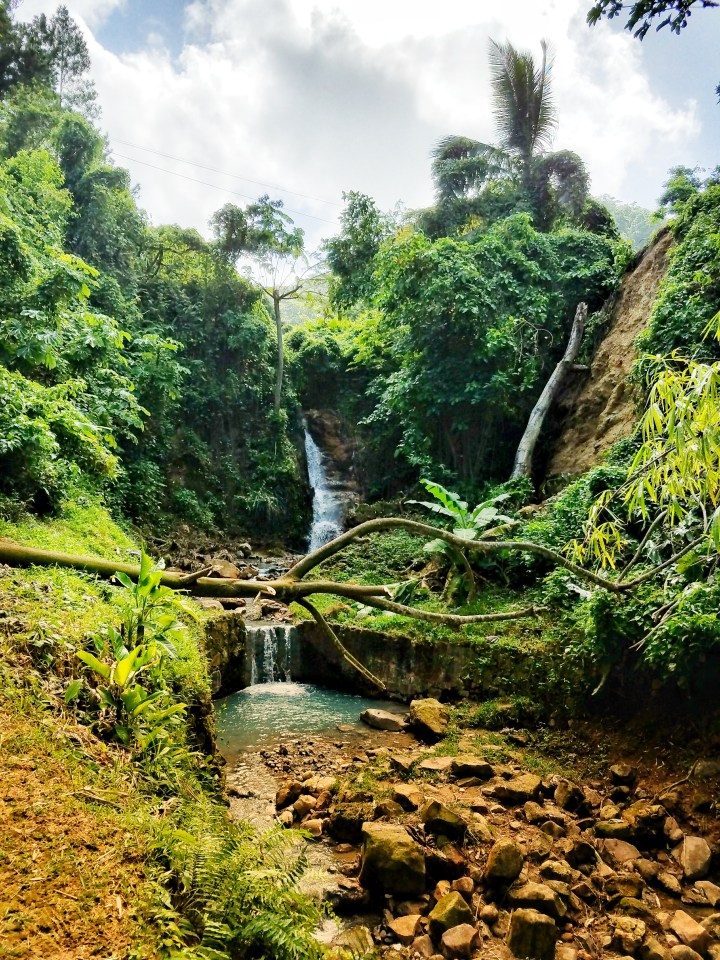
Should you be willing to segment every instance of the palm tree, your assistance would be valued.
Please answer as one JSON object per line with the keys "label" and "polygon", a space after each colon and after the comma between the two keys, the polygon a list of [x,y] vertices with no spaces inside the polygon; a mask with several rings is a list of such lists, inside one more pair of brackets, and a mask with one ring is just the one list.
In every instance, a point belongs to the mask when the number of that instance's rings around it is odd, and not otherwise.
{"label": "palm tree", "polygon": [[558,216],[564,213],[577,217],[588,198],[589,180],[583,161],[572,151],[549,152],[557,125],[557,114],[553,102],[548,61],[548,43],[542,40],[542,63],[537,67],[531,53],[516,50],[509,42],[502,44],[491,41],[490,56],[495,120],[500,135],[498,145],[485,144],[462,136],[448,137],[439,142],[433,152],[432,172],[436,187],[438,206],[450,211],[452,220],[466,219],[468,215],[487,213],[489,199],[491,217],[499,196],[515,209],[527,209],[541,228],[547,229]]}

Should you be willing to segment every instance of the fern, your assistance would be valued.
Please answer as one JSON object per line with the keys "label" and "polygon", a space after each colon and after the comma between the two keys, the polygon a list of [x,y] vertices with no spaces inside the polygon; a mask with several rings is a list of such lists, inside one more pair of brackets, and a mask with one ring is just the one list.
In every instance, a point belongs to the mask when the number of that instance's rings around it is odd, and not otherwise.
{"label": "fern", "polygon": [[168,863],[168,877],[174,890],[173,905],[178,912],[189,919],[195,934],[191,955],[204,960],[243,960],[253,958],[272,958],[276,960],[313,960],[323,955],[312,934],[323,916],[323,908],[302,893],[299,886],[308,866],[305,848],[298,849],[296,835],[277,827],[260,836],[248,823],[231,823],[223,812],[194,805],[183,810],[183,829],[170,831],[161,836],[158,846],[164,849]]}

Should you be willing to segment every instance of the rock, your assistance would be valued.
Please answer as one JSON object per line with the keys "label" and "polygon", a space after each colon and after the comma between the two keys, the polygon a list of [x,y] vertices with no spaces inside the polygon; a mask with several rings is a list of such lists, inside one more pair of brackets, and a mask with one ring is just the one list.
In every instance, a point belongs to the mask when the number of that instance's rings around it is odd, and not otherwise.
{"label": "rock", "polygon": [[390,754],[389,759],[391,767],[399,772],[407,774],[411,771],[412,766],[414,762],[414,758],[406,754],[398,753]]}
{"label": "rock", "polygon": [[455,891],[451,891],[439,900],[429,915],[428,920],[430,936],[436,940],[440,939],[445,931],[461,924],[471,924],[473,920],[472,912],[461,894]]}
{"label": "rock", "polygon": [[651,924],[654,920],[654,914],[650,907],[641,900],[633,897],[622,897],[615,905],[615,909],[630,916],[643,920]]}
{"label": "rock", "polygon": [[670,918],[670,928],[685,945],[702,954],[707,948],[710,942],[710,935],[704,927],[684,911],[678,910]]}
{"label": "rock", "polygon": [[405,896],[414,896],[423,892],[425,885],[425,858],[419,845],[413,841],[404,828],[398,825],[375,822],[364,824],[362,828],[363,844],[362,859],[359,879],[361,884],[369,889]]}
{"label": "rock", "polygon": [[667,816],[667,812],[663,806],[642,798],[626,808],[621,812],[621,816],[629,825],[631,829],[630,837],[637,846],[647,845],[656,846],[655,841],[662,836]]}
{"label": "rock", "polygon": [[237,579],[241,576],[241,572],[239,568],[229,561],[221,559],[215,559],[211,561],[212,570],[208,575],[209,577],[222,578]]}
{"label": "rock", "polygon": [[617,839],[606,839],[603,844],[603,848],[616,862],[621,864],[626,863],[632,860],[636,860],[640,858],[640,851],[633,845],[623,840]]}
{"label": "rock", "polygon": [[295,802],[303,792],[304,788],[303,782],[295,781],[289,781],[279,787],[276,794],[276,808],[281,809]]}
{"label": "rock", "polygon": [[450,837],[462,837],[467,829],[467,822],[443,804],[436,800],[428,800],[418,814],[428,830],[434,834]]}
{"label": "rock", "polygon": [[692,770],[692,777],[699,780],[707,780],[720,777],[720,760],[716,759],[704,759],[696,762]]}
{"label": "rock", "polygon": [[291,827],[294,821],[294,815],[292,809],[286,809],[281,811],[277,818],[280,823],[285,827]]}
{"label": "rock", "polygon": [[512,913],[507,941],[508,946],[512,954],[520,960],[554,960],[557,935],[557,929],[555,923],[550,917],[531,909],[517,909]]}
{"label": "rock", "polygon": [[314,787],[312,791],[316,796],[326,792],[332,794],[336,792],[338,784],[337,782],[337,778],[333,776],[321,776],[313,779],[315,779]]}
{"label": "rock", "polygon": [[701,924],[714,940],[720,940],[720,913],[715,913],[703,919]]}
{"label": "rock", "polygon": [[601,838],[617,840],[629,840],[632,836],[632,828],[623,818],[597,821],[594,828],[596,835]]}
{"label": "rock", "polygon": [[429,875],[434,878],[456,879],[465,873],[467,864],[462,852],[453,843],[445,843],[441,849],[432,848],[426,852],[426,868]]}
{"label": "rock", "polygon": [[493,841],[495,837],[494,831],[488,820],[480,814],[474,813],[472,816],[471,829],[476,839],[484,843],[489,843]]}
{"label": "rock", "polygon": [[193,601],[203,609],[208,610],[215,609],[224,610],[223,604],[219,600],[212,598],[198,597]]}
{"label": "rock", "polygon": [[700,954],[685,944],[677,944],[670,949],[670,954],[673,960],[703,960]]}
{"label": "rock", "polygon": [[578,954],[578,949],[570,944],[559,944],[556,948],[555,960],[577,960]]}
{"label": "rock", "polygon": [[567,863],[560,861],[548,860],[541,865],[539,871],[541,876],[547,880],[555,880],[570,884],[578,880],[582,876],[579,871],[573,869]]}
{"label": "rock", "polygon": [[424,796],[413,784],[396,784],[393,789],[392,800],[398,804],[406,811],[414,811],[418,809],[424,801]]}
{"label": "rock", "polygon": [[442,739],[447,733],[449,717],[449,709],[434,698],[425,698],[427,699],[413,700],[410,704],[410,722],[422,739],[432,742]]}
{"label": "rock", "polygon": [[405,721],[402,716],[384,710],[371,708],[365,710],[360,713],[360,720],[367,725],[376,729],[397,732],[403,730],[406,726]]}
{"label": "rock", "polygon": [[712,853],[707,841],[700,837],[688,836],[683,841],[673,852],[673,856],[682,866],[685,878],[689,881],[699,880],[705,878],[709,871],[712,857]]}
{"label": "rock", "polygon": [[413,914],[399,917],[391,921],[388,926],[400,943],[407,945],[411,944],[416,938],[420,924],[422,918],[420,914]]}
{"label": "rock", "polygon": [[573,812],[577,810],[585,800],[582,790],[574,783],[565,779],[559,781],[555,789],[554,796],[554,800],[559,808]]}
{"label": "rock", "polygon": [[446,930],[441,936],[441,949],[444,956],[450,960],[457,958],[470,958],[478,939],[477,929],[469,923],[463,923]]}
{"label": "rock", "polygon": [[720,902],[720,887],[710,881],[704,880],[700,880],[694,886],[699,889],[705,898],[712,907],[716,907]]}
{"label": "rock", "polygon": [[605,883],[605,892],[611,901],[615,901],[624,897],[637,898],[641,896],[644,887],[644,883],[641,877],[634,873],[626,873],[609,878]]}
{"label": "rock", "polygon": [[523,862],[523,855],[518,844],[509,839],[501,839],[494,844],[490,852],[487,862],[485,875],[488,883],[495,885],[508,885],[516,880],[522,870]]}
{"label": "rock", "polygon": [[453,775],[458,779],[473,777],[485,782],[495,776],[494,768],[483,758],[465,754],[461,754],[452,759],[451,768]]}
{"label": "rock", "polygon": [[355,957],[363,958],[375,953],[375,946],[371,932],[366,926],[360,925],[349,928],[344,931],[333,941],[333,945],[346,949]]}
{"label": "rock", "polygon": [[446,773],[450,771],[454,758],[441,756],[439,757],[430,757],[423,760],[418,764],[418,770],[423,772],[440,773]]}
{"label": "rock", "polygon": [[677,877],[667,871],[660,871],[657,875],[657,881],[660,886],[669,893],[674,896],[681,896],[682,892],[682,887]]}
{"label": "rock", "polygon": [[531,908],[551,916],[556,919],[561,919],[567,914],[567,908],[558,893],[548,885],[532,882],[528,882],[518,886],[511,887],[507,895],[507,902],[512,906]]}
{"label": "rock", "polygon": [[328,833],[335,841],[355,844],[361,843],[362,831],[363,824],[373,819],[374,811],[371,803],[354,803],[338,804],[330,816],[328,823]]}
{"label": "rock", "polygon": [[674,817],[668,816],[666,819],[664,827],[664,833],[669,843],[674,846],[681,843],[684,838],[684,834]]}
{"label": "rock", "polygon": [[646,882],[651,882],[656,879],[660,871],[659,865],[650,860],[643,858],[641,858],[635,862],[635,868],[640,874]]}
{"label": "rock", "polygon": [[452,881],[451,889],[460,893],[468,901],[474,892],[474,883],[471,877],[465,876]]}
{"label": "rock", "polygon": [[496,798],[511,804],[517,804],[524,803],[530,800],[536,800],[540,793],[542,782],[539,777],[529,773],[514,778],[506,782],[497,785],[493,791]]}
{"label": "rock", "polygon": [[660,941],[653,937],[646,937],[640,948],[639,953],[641,960],[671,960],[671,954],[669,949],[661,944]]}
{"label": "rock", "polygon": [[392,800],[384,800],[377,804],[374,813],[374,819],[378,819],[382,817],[396,818],[403,815],[404,811],[400,804]]}
{"label": "rock", "polygon": [[627,764],[617,764],[610,767],[609,771],[612,782],[617,785],[632,785],[637,778],[637,769]]}
{"label": "rock", "polygon": [[626,954],[634,954],[640,947],[646,934],[647,930],[645,923],[641,920],[636,918],[626,916],[619,918],[616,922],[612,940],[613,948]]}
{"label": "rock", "polygon": [[317,805],[317,801],[316,798],[308,794],[303,794],[293,803],[293,809],[298,819],[303,819],[309,813],[314,810]]}
{"label": "rock", "polygon": [[323,821],[319,819],[311,819],[306,821],[302,824],[302,828],[312,837],[316,839],[322,837],[323,827]]}
{"label": "rock", "polygon": [[426,934],[415,939],[411,945],[411,950],[413,955],[418,955],[424,960],[428,960],[436,953],[431,938]]}

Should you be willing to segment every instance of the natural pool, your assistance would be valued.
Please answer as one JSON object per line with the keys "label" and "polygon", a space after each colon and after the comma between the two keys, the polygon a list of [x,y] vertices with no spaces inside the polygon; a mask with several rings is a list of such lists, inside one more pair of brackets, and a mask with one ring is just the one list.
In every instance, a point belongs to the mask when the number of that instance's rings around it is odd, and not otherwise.
{"label": "natural pool", "polygon": [[320,733],[334,730],[339,723],[360,726],[359,714],[367,708],[379,708],[402,714],[408,709],[402,704],[367,698],[320,687],[315,685],[290,682],[257,683],[216,702],[217,733],[220,750],[226,757],[235,755],[275,736],[300,732]]}

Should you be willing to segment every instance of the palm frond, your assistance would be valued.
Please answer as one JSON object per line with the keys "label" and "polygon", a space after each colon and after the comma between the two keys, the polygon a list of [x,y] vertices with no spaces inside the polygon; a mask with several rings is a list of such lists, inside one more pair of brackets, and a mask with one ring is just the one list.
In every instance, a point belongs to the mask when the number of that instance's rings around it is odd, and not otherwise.
{"label": "palm frond", "polygon": [[582,211],[588,196],[590,183],[588,172],[580,157],[572,151],[563,150],[548,154],[538,159],[537,164],[538,178],[544,185],[545,190],[550,194],[550,198],[559,211],[576,216]]}
{"label": "palm frond", "polygon": [[532,55],[528,52],[518,50],[508,42],[500,43],[490,40],[490,59],[495,117],[505,149],[518,155],[526,162],[537,152],[550,146],[557,124],[548,65],[548,43],[542,40],[543,55],[541,64],[537,66]]}
{"label": "palm frond", "polygon": [[441,202],[470,196],[476,193],[488,182],[508,174],[512,162],[506,152],[493,146],[465,137],[455,135],[444,138],[438,142],[432,151],[432,174],[438,198]]}

